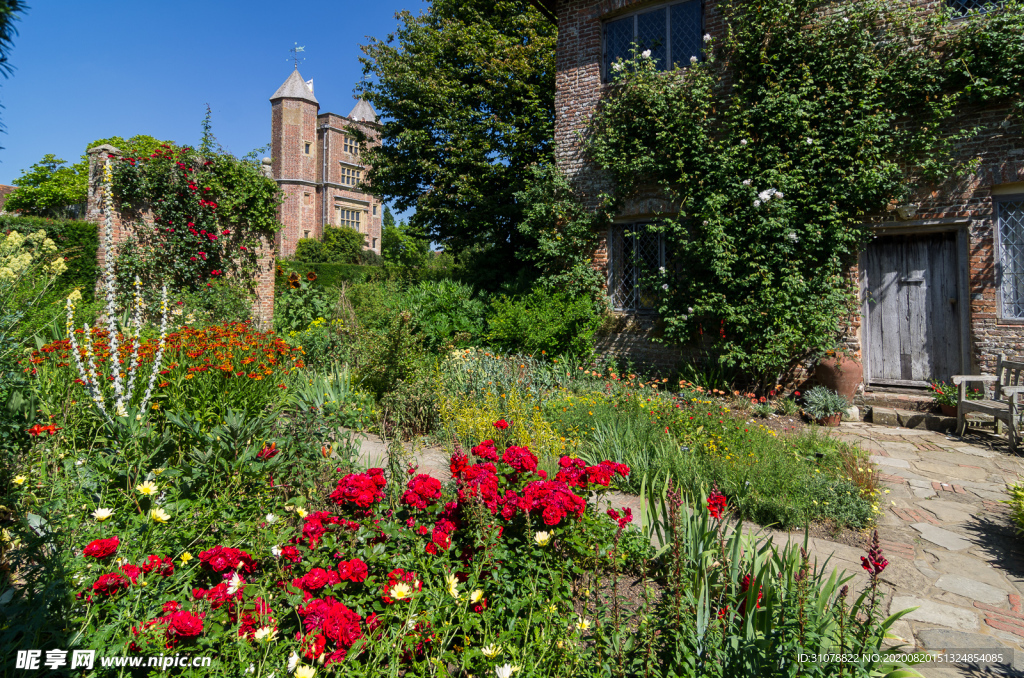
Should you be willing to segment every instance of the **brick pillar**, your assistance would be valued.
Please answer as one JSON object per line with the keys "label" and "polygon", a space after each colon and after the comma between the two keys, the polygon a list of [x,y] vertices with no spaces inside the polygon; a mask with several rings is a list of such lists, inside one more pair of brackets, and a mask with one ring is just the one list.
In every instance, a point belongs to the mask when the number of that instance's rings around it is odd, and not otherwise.
{"label": "brick pillar", "polygon": [[[99,246],[97,252],[97,263],[100,269],[100,277],[97,281],[97,291],[98,295],[102,283],[107,257],[105,235],[105,223],[106,215],[103,205],[104,198],[103,173],[105,163],[112,157],[117,159],[123,154],[120,150],[112,146],[104,144],[87,150],[89,166],[87,202],[85,219],[97,224],[99,240]],[[113,214],[112,237],[113,250],[122,240],[124,235],[121,216],[116,210]]]}

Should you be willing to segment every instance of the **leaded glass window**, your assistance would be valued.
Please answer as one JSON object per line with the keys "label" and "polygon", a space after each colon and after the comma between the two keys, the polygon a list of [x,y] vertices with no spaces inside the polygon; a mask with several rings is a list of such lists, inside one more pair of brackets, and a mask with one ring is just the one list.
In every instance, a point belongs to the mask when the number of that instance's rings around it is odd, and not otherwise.
{"label": "leaded glass window", "polygon": [[973,10],[985,12],[998,7],[1004,4],[1004,0],[946,0],[946,5],[959,14],[964,15]]}
{"label": "leaded glass window", "polygon": [[1006,199],[996,202],[996,207],[999,241],[999,269],[1001,305],[1001,316],[1005,318],[1020,319],[1024,318],[1024,196]]}
{"label": "leaded glass window", "polygon": [[629,59],[634,45],[638,52],[649,50],[659,69],[664,70],[689,64],[692,57],[702,58],[703,9],[701,0],[689,0],[670,4],[636,13],[606,23],[604,27],[605,49],[605,69],[607,74],[618,59]]}
{"label": "leaded glass window", "polygon": [[665,263],[665,249],[663,237],[649,230],[649,224],[631,224],[623,226],[613,226],[610,233],[609,246],[609,289],[614,308],[621,311],[639,311],[652,310],[655,306],[657,298],[649,281]]}

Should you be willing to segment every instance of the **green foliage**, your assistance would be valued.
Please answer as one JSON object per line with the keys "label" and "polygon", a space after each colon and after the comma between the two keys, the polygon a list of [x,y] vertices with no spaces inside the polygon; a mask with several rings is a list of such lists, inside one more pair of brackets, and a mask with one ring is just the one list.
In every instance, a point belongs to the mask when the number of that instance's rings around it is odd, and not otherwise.
{"label": "green foliage", "polygon": [[513,277],[518,267],[507,266],[516,253],[534,244],[517,229],[523,209],[513,196],[528,186],[528,166],[552,159],[556,27],[525,0],[437,0],[423,14],[401,11],[397,33],[364,46],[363,70],[369,76],[357,89],[381,113],[380,145],[367,149],[364,160],[372,167],[367,177],[376,194],[400,210],[416,207],[410,226],[454,252],[483,241],[498,249],[505,264],[498,272]]}
{"label": "green foliage", "polygon": [[62,300],[71,291],[77,289],[86,301],[92,300],[99,272],[96,255],[99,243],[96,224],[91,222],[54,220],[32,217],[18,217],[10,215],[0,215],[0,232],[16,231],[24,235],[40,230],[44,230],[48,238],[54,241],[59,251],[64,258],[67,270],[58,277],[54,284],[51,301]]}
{"label": "green foliage", "polygon": [[201,153],[189,147],[176,148],[162,144],[149,156],[126,156],[113,162],[113,194],[124,216],[130,218],[134,210],[146,208],[152,210],[153,224],[137,223],[132,237],[119,248],[116,267],[121,289],[131,289],[130,283],[137,275],[142,281],[152,307],[157,302],[154,296],[164,282],[176,293],[194,291],[227,276],[239,281],[251,292],[256,284],[257,254],[262,242],[271,238],[280,227],[275,216],[280,197],[276,183],[263,175],[258,165],[218,152]]}
{"label": "green foliage", "polygon": [[366,242],[366,236],[348,227],[334,227],[326,226],[324,232],[322,240],[307,238],[300,239],[296,245],[295,260],[299,262],[312,263],[360,264]]}
{"label": "green foliage", "polygon": [[597,247],[601,228],[608,226],[608,214],[606,210],[589,211],[583,208],[580,197],[572,189],[564,175],[550,164],[531,167],[531,179],[526,190],[515,196],[524,206],[524,214],[518,230],[536,242],[536,246],[517,253],[520,258],[533,264],[539,271],[538,282],[551,290],[561,290],[573,296],[598,297],[604,280],[600,272],[594,268],[591,256]]}
{"label": "green foliage", "polygon": [[11,182],[18,188],[9,195],[4,206],[5,210],[27,216],[35,216],[62,219],[69,219],[83,216],[88,187],[87,164],[79,163],[73,166],[68,166],[67,161],[58,158],[53,154],[45,154],[40,162],[34,164]]}
{"label": "green foliage", "polygon": [[816,421],[836,414],[840,414],[849,408],[850,404],[845,397],[823,386],[816,386],[804,393],[804,410],[807,415]]}
{"label": "green foliage", "polygon": [[302,280],[297,288],[289,289],[286,293],[275,300],[274,317],[274,325],[276,330],[280,332],[297,332],[307,329],[315,320],[331,316],[332,309],[336,298],[324,287],[314,285],[306,281]]}
{"label": "green foliage", "polygon": [[391,263],[407,267],[418,267],[424,265],[430,255],[429,240],[420,232],[403,221],[396,225],[394,218],[389,207],[385,205],[382,223],[382,254],[385,262]]}
{"label": "green foliage", "polygon": [[281,271],[275,278],[276,292],[279,297],[288,290],[288,275],[293,271],[304,277],[311,272],[316,276],[315,284],[325,287],[337,287],[345,283],[396,282],[406,282],[412,284],[417,282],[440,281],[459,278],[461,273],[452,267],[430,266],[413,269],[393,265],[377,266],[370,266],[358,264],[340,264],[332,263],[314,264],[306,262],[284,260],[278,262]]}
{"label": "green foliage", "polygon": [[769,380],[796,356],[831,346],[855,300],[846,272],[866,237],[864,215],[904,201],[913,193],[959,172],[954,146],[974,130],[957,126],[952,118],[970,98],[990,104],[1015,91],[1024,72],[1019,43],[1021,3],[1010,1],[1004,8],[951,25],[941,13],[919,12],[900,3],[864,0],[845,3],[842,12],[825,11],[821,0],[776,0],[757,4],[732,0],[720,7],[729,30],[721,45],[708,44],[704,62],[664,74],[641,56],[616,66],[618,86],[611,88],[594,120],[589,154],[615,183],[615,200],[605,205],[610,210],[653,186],[680,209],[678,215],[663,215],[656,229],[664,234],[677,265],[668,275],[659,306],[669,338],[683,342],[712,334],[723,358]]}
{"label": "green foliage", "polygon": [[[174,141],[162,141],[151,136],[139,134],[126,139],[118,136],[96,140],[87,145],[87,150],[103,145],[110,145],[122,152],[126,157],[146,157],[152,155],[163,145],[174,146]],[[88,160],[84,155],[82,160]]]}
{"label": "green foliage", "polygon": [[527,295],[513,298],[503,295],[492,301],[492,311],[488,318],[488,329],[487,340],[503,351],[537,354],[545,352],[555,355],[563,354],[581,358],[589,357],[594,351],[594,333],[600,324],[601,318],[591,300],[585,297],[576,297],[560,292],[553,292],[537,287]]}

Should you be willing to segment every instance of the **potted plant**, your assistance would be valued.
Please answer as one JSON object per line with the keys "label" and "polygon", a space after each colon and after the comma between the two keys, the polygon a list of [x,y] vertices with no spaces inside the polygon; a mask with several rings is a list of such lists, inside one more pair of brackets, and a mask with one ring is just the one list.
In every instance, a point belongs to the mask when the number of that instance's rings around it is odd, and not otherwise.
{"label": "potted plant", "polygon": [[[958,412],[958,386],[944,382],[931,382],[930,385],[933,399],[940,409],[943,415],[953,417],[957,416]],[[978,400],[984,398],[984,393],[978,388],[967,390],[967,399],[972,400]]]}
{"label": "potted plant", "polygon": [[843,412],[849,408],[850,404],[849,400],[843,395],[823,386],[815,386],[804,394],[804,412],[813,420],[820,425],[833,427],[838,426]]}
{"label": "potted plant", "polygon": [[863,379],[863,368],[857,357],[841,347],[828,351],[820,358],[815,368],[815,378],[818,383],[844,396],[850,403]]}

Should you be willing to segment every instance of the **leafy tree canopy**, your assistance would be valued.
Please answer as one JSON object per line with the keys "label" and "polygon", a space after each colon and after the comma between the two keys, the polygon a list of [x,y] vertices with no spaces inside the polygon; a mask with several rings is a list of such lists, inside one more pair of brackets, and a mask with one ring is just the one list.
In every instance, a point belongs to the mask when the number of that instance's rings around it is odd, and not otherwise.
{"label": "leafy tree canopy", "polygon": [[400,12],[398,32],[364,46],[363,73],[374,76],[359,86],[359,91],[381,114],[380,146],[368,149],[369,178],[375,193],[401,210],[417,208],[409,226],[453,252],[484,243],[500,250],[499,260],[510,261],[515,252],[530,246],[529,238],[517,228],[523,209],[513,196],[527,186],[529,165],[551,159],[553,142],[555,27],[524,0],[435,0],[423,15]]}
{"label": "leafy tree canopy", "polygon": [[424,265],[429,256],[429,240],[404,221],[396,224],[394,217],[389,208],[385,206],[382,224],[382,252],[385,262],[397,264],[408,267],[418,267]]}

